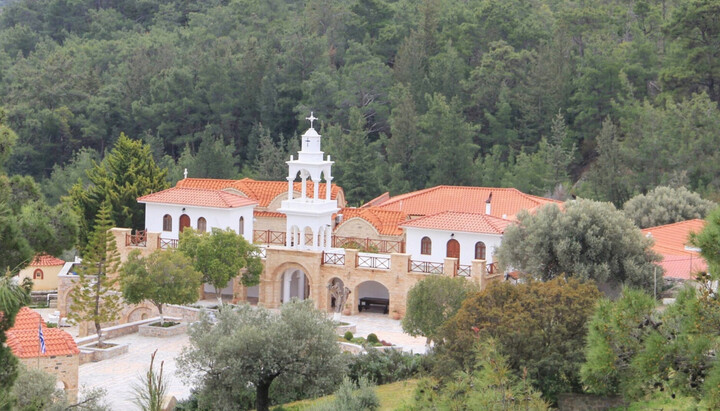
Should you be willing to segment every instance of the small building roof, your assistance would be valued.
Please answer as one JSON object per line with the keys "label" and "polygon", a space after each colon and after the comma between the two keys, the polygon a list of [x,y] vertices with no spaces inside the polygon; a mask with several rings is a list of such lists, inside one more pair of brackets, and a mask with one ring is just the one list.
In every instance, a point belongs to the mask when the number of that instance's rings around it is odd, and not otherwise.
{"label": "small building roof", "polygon": [[30,264],[30,265],[35,267],[40,266],[61,266],[65,264],[65,261],[52,256],[47,254],[37,254]]}
{"label": "small building roof", "polygon": [[240,195],[217,190],[197,188],[174,187],[162,191],[140,197],[136,200],[141,203],[151,203],[174,204],[203,207],[222,208],[234,208],[257,205],[257,201]]}
{"label": "small building roof", "polygon": [[659,264],[664,270],[664,277],[686,280],[694,279],[697,273],[707,271],[707,264],[698,251],[689,244],[690,232],[699,233],[704,227],[706,221],[699,219],[694,219],[675,223],[643,229],[643,234],[654,239],[652,250],[661,255],[663,259]]}
{"label": "small building roof", "polygon": [[[177,182],[176,187],[181,188],[200,188],[214,190],[236,190],[257,201],[260,207],[267,207],[277,197],[281,194],[286,193],[288,189],[288,181],[259,181],[248,178],[244,178],[240,180],[218,179],[202,178],[186,178]],[[342,188],[333,183],[331,186],[331,199],[337,199],[338,195],[342,192]],[[308,180],[307,191],[307,197],[313,198],[314,192],[314,182]],[[325,195],[326,183],[320,183],[319,189],[320,197]],[[302,189],[302,183],[296,181],[293,187],[294,191],[300,192]]]}
{"label": "small building roof", "polygon": [[422,216],[435,214],[446,211],[452,211],[484,214],[486,209],[486,203],[490,198],[490,215],[495,217],[513,220],[521,210],[530,210],[548,203],[562,204],[556,200],[525,194],[514,188],[499,188],[456,186],[447,186],[443,185],[387,198],[383,195],[371,201],[373,206],[388,210],[402,211],[410,216]]}
{"label": "small building roof", "polygon": [[374,207],[364,207],[362,208],[343,208],[339,213],[343,215],[343,223],[353,218],[361,218],[367,221],[377,230],[379,234],[384,235],[401,236],[403,232],[399,225],[408,219],[407,215],[402,211],[386,210]]}
{"label": "small building roof", "polygon": [[7,345],[12,351],[15,356],[19,358],[30,358],[66,355],[75,355],[79,354],[79,350],[74,340],[70,334],[61,329],[42,327],[43,336],[46,350],[45,354],[41,354],[38,328],[37,324],[31,329],[17,329],[14,327],[6,332],[7,340]]}
{"label": "small building roof", "polygon": [[18,312],[16,316],[14,324],[11,329],[19,330],[24,329],[34,329],[37,333],[38,323],[41,323],[44,327],[45,322],[42,317],[39,313],[27,307],[22,307]]}
{"label": "small building roof", "polygon": [[445,211],[406,222],[400,225],[402,227],[407,227],[439,230],[502,235],[507,226],[514,223],[513,221],[484,214],[452,211]]}

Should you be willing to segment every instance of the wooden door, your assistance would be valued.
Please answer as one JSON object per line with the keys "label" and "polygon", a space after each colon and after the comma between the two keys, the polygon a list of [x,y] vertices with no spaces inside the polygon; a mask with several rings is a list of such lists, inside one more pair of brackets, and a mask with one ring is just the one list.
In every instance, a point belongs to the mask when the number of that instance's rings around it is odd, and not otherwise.
{"label": "wooden door", "polygon": [[452,239],[447,242],[447,248],[446,257],[451,258],[458,258],[459,260],[460,254],[460,246],[458,241],[454,239]]}
{"label": "wooden door", "polygon": [[179,223],[179,232],[183,232],[184,228],[190,226],[190,217],[184,214],[180,216]]}

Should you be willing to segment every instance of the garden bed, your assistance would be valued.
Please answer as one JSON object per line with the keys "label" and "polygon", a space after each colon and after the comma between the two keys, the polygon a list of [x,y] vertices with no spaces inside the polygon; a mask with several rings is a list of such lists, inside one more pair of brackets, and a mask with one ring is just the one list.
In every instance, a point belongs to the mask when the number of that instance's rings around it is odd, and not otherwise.
{"label": "garden bed", "polygon": [[356,324],[344,322],[336,322],[335,325],[336,334],[340,335],[344,335],[348,331],[354,334],[356,331]]}
{"label": "garden bed", "polygon": [[150,324],[140,325],[138,331],[139,335],[143,336],[164,338],[183,334],[187,332],[187,323],[175,321],[166,321],[164,325],[160,327],[160,322],[154,322]]}
{"label": "garden bed", "polygon": [[116,357],[128,352],[129,344],[103,343],[103,348],[99,348],[95,342],[91,344],[85,345],[78,347],[81,352],[81,363],[88,362],[96,362]]}
{"label": "garden bed", "polygon": [[372,349],[379,350],[402,350],[402,347],[395,345],[384,340],[378,340],[376,335],[371,333],[367,338],[353,336],[351,332],[346,332],[344,336],[338,339],[339,342],[343,351],[350,352],[354,354],[358,354]]}

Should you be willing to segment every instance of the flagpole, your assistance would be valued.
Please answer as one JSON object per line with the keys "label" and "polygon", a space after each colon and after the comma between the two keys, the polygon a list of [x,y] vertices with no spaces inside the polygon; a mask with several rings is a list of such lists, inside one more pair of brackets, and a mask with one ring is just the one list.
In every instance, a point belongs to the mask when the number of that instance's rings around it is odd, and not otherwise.
{"label": "flagpole", "polygon": [[38,348],[38,352],[37,369],[40,370],[40,357],[42,354],[42,344],[40,340],[41,332],[42,318],[40,315],[39,322],[39,336],[38,334],[39,341]]}

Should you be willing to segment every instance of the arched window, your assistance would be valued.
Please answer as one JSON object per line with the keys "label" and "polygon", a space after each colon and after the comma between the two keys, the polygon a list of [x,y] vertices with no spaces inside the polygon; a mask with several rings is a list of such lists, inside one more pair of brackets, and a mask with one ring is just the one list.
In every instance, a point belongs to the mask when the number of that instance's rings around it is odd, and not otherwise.
{"label": "arched window", "polygon": [[484,243],[482,242],[477,242],[475,245],[475,259],[480,260],[485,260],[486,258],[486,247]]}
{"label": "arched window", "polygon": [[206,219],[202,217],[200,217],[197,222],[197,230],[200,232],[204,232],[207,230],[207,226]]}
{"label": "arched window", "polygon": [[244,217],[240,217],[239,222],[239,233],[240,235],[244,235]]}
{"label": "arched window", "polygon": [[431,254],[432,244],[431,239],[428,237],[423,237],[421,240],[421,254],[425,255],[429,255]]}
{"label": "arched window", "polygon": [[163,231],[172,231],[172,218],[169,214],[165,214],[163,218]]}
{"label": "arched window", "polygon": [[44,278],[44,274],[42,270],[41,269],[37,269],[34,271],[33,278],[35,280],[43,280]]}

